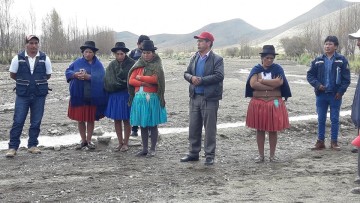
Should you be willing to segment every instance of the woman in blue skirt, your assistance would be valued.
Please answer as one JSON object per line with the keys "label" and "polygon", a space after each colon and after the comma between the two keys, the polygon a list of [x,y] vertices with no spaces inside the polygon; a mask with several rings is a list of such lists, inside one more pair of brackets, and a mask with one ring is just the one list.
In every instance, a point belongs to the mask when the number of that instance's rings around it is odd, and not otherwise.
{"label": "woman in blue skirt", "polygon": [[[132,126],[141,126],[141,133],[143,148],[140,152],[137,153],[137,156],[155,156],[158,136],[158,125],[167,122],[167,114],[166,112],[164,95],[165,89],[165,78],[161,59],[155,52],[156,48],[151,40],[144,40],[142,46],[142,55],[131,69],[129,73],[128,88],[130,96],[129,103],[131,105],[130,122]],[[151,143],[150,152],[148,149],[148,145],[149,131],[151,134]]]}
{"label": "woman in blue skirt", "polygon": [[[119,144],[115,149],[115,151],[128,151],[128,145],[131,128],[129,120],[130,118],[130,107],[128,106],[129,96],[127,85],[128,74],[130,69],[134,64],[136,62],[125,54],[130,51],[125,46],[125,42],[117,42],[111,50],[114,54],[116,59],[111,62],[106,69],[104,84],[104,88],[109,94],[109,98],[107,108],[105,112],[105,116],[114,120],[115,129],[118,139]],[[122,126],[122,122],[124,125],[124,138],[122,134],[123,131]]]}

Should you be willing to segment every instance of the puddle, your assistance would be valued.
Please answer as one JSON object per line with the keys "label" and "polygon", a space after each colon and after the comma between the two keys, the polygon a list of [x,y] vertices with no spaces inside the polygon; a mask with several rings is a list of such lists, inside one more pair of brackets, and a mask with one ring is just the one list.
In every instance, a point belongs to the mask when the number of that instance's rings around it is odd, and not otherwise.
{"label": "puddle", "polygon": [[[58,146],[62,146],[71,145],[79,142],[80,138],[79,134],[71,134],[60,136],[53,137],[47,136],[39,136],[39,146],[51,147]],[[159,128],[159,134],[164,135],[174,133],[179,133],[188,132],[188,127],[183,128]],[[303,116],[298,116],[290,117],[289,120],[290,122],[294,122],[306,120],[316,120],[318,115],[305,115]],[[233,123],[226,123],[218,124],[218,129],[227,128],[241,127],[245,127],[245,122],[237,122]],[[0,150],[8,149],[8,141],[0,141]],[[113,139],[117,138],[115,132],[106,132],[101,136],[109,136]],[[351,115],[351,110],[347,110],[349,111],[344,111],[340,112],[340,116],[346,116]],[[21,139],[21,143],[20,147],[26,147],[28,138]],[[93,137],[95,140],[98,136],[93,135]],[[328,113],[327,118],[331,115]],[[132,139],[141,139],[139,138],[131,138]]]}

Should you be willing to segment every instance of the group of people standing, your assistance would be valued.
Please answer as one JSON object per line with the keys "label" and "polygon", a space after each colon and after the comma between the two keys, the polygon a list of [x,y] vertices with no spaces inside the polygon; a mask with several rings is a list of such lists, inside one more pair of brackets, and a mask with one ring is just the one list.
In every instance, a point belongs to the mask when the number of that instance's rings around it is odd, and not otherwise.
{"label": "group of people standing", "polygon": [[[130,50],[126,46],[124,42],[117,42],[111,50],[115,56],[106,69],[96,56],[97,49],[94,41],[86,41],[80,48],[83,56],[75,60],[65,71],[66,80],[69,84],[70,99],[68,109],[68,118],[77,121],[81,140],[76,149],[81,149],[85,147],[92,149],[96,147],[92,140],[95,122],[103,117],[107,117],[114,120],[114,125],[118,140],[118,144],[114,151],[127,151],[130,134],[137,134],[137,126],[141,128],[142,149],[135,156],[155,156],[158,136],[158,125],[167,122],[165,95],[165,76],[161,59],[156,52],[157,48],[148,36],[140,35],[138,42],[138,48],[127,54]],[[208,32],[203,32],[196,36],[198,51],[192,56],[183,77],[189,84],[189,150],[187,155],[179,160],[182,162],[198,161],[202,143],[202,128],[205,130],[204,144],[205,160],[204,165],[213,165],[216,151],[217,115],[223,92],[224,68],[223,58],[212,51],[212,47],[215,40],[214,36]],[[256,129],[256,138],[259,155],[255,160],[258,164],[265,161],[265,135],[268,131],[270,150],[269,160],[273,162],[279,160],[275,155],[278,132],[290,127],[286,103],[287,99],[292,96],[289,84],[283,69],[279,64],[273,63],[277,54],[273,45],[264,45],[260,53],[261,62],[252,68],[246,82],[245,97],[251,97],[248,107],[245,126]],[[50,77],[52,72],[50,59],[43,53],[38,50],[39,38],[33,35],[26,37],[25,50],[13,58],[9,71],[12,79],[16,80],[16,97],[14,117],[14,121],[10,134],[9,150],[5,153],[7,157],[14,157],[19,146],[21,133],[29,108],[31,111],[28,148],[30,153],[41,153],[37,140],[44,108],[46,95],[48,91],[47,81]],[[331,134],[330,148],[338,150],[339,113],[343,95],[346,91],[350,83],[350,72],[347,59],[336,51],[338,46],[338,40],[336,36],[327,36],[324,42],[324,53],[311,62],[311,66],[307,73],[307,80],[314,87],[318,117],[318,138],[314,149],[319,150],[325,148],[325,126],[327,110],[330,106]],[[360,29],[356,35],[349,35],[357,39],[359,48]],[[149,136],[151,140],[150,150],[148,148]]]}

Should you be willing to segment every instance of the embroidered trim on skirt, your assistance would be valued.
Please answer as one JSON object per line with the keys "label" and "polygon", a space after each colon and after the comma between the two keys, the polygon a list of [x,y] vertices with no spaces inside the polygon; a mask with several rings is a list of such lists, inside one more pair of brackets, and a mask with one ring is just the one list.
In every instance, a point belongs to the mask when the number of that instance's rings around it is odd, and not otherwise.
{"label": "embroidered trim on skirt", "polygon": [[130,117],[130,123],[132,126],[151,127],[167,122],[167,112],[165,107],[161,107],[160,103],[160,99],[156,93],[153,93],[143,92],[141,88],[135,95],[133,100],[132,103]]}
{"label": "embroidered trim on skirt", "polygon": [[127,90],[126,90],[118,92],[110,93],[107,107],[104,113],[106,117],[110,118],[114,120],[129,120],[130,118],[130,107],[128,106],[129,94]]}
{"label": "embroidered trim on skirt", "polygon": [[282,99],[269,100],[265,100],[257,98],[252,98],[249,104],[247,112],[246,122],[246,126],[260,130],[267,131],[280,131],[290,127],[287,109],[285,103]]}
{"label": "embroidered trim on skirt", "polygon": [[73,120],[84,122],[93,122],[97,119],[95,119],[96,113],[96,106],[85,105],[81,106],[72,107],[69,102],[68,113],[68,117]]}

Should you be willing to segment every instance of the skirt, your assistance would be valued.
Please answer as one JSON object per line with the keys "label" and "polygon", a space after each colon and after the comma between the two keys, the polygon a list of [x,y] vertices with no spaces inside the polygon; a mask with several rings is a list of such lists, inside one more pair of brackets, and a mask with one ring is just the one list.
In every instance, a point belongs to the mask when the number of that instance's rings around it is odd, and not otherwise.
{"label": "skirt", "polygon": [[82,122],[94,122],[96,119],[96,106],[87,105],[79,106],[74,107],[69,104],[68,111],[68,116],[70,119]]}
{"label": "skirt", "polygon": [[167,112],[165,107],[161,107],[160,102],[159,96],[155,93],[151,93],[143,92],[141,88],[135,95],[133,101],[132,101],[130,117],[130,123],[132,126],[151,127],[167,122]]}
{"label": "skirt", "polygon": [[104,113],[106,117],[110,118],[114,120],[129,120],[130,118],[130,108],[128,104],[129,97],[128,90],[118,92],[110,93],[107,107]]}
{"label": "skirt", "polygon": [[290,127],[287,109],[285,103],[281,98],[273,100],[265,100],[257,98],[252,98],[249,104],[247,112],[246,121],[246,126],[259,130],[264,131],[280,131]]}

